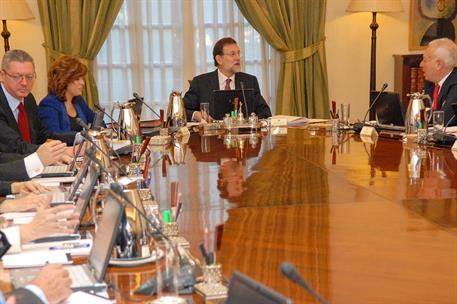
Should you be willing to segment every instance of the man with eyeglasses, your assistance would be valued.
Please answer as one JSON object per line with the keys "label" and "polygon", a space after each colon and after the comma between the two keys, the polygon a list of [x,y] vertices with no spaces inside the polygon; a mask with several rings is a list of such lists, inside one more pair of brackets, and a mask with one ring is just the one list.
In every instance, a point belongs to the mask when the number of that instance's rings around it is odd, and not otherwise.
{"label": "man with eyeglasses", "polygon": [[[3,58],[2,63],[0,94],[0,151],[12,153],[27,154],[35,152],[39,149],[40,145],[54,154],[56,149],[62,152],[62,145],[58,142],[50,143],[43,145],[48,139],[54,139],[62,141],[68,145],[72,145],[75,137],[75,133],[58,134],[47,131],[41,124],[38,114],[38,108],[34,97],[31,92],[36,75],[33,58],[27,53],[21,50],[11,50],[6,52]],[[70,149],[65,148],[63,152],[67,151],[68,153],[60,153],[60,160],[64,160],[68,161],[68,156]]]}
{"label": "man with eyeglasses", "polygon": [[184,102],[188,121],[196,121],[198,122],[202,120],[202,115],[200,111],[200,103],[205,102],[210,102],[213,98],[213,91],[218,90],[228,90],[241,89],[242,82],[245,90],[253,89],[253,97],[248,100],[249,108],[254,109],[255,113],[261,118],[267,118],[271,116],[271,111],[261,94],[258,82],[256,76],[241,72],[241,53],[236,41],[228,36],[217,41],[213,49],[213,55],[214,63],[217,68],[215,71],[194,77],[189,88],[184,97]]}

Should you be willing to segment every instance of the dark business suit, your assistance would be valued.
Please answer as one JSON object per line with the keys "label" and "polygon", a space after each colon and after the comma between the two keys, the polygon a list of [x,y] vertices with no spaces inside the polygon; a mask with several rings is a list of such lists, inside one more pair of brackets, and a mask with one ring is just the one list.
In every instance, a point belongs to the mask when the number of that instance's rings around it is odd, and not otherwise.
{"label": "dark business suit", "polygon": [[10,194],[11,194],[11,186],[12,182],[0,181],[0,196],[4,196]]}
{"label": "dark business suit", "polygon": [[[196,76],[192,81],[189,89],[184,96],[184,103],[188,121],[192,120],[192,115],[194,111],[200,111],[200,102],[207,102],[212,103],[212,92],[220,89],[218,75],[218,70],[216,69],[215,71]],[[252,104],[249,104],[249,109],[254,109],[254,112],[261,118],[267,118],[271,116],[271,111],[261,94],[258,82],[255,76],[245,73],[240,72],[235,74],[235,89],[241,89],[240,81],[244,83],[244,89],[254,89]]]}
{"label": "dark business suit", "polygon": [[[457,104],[457,69],[454,69],[445,81],[440,89],[438,100],[438,110],[443,110],[445,114],[445,124],[447,124],[452,117],[452,120],[449,124],[449,126],[453,126],[457,125],[457,115],[453,118],[454,114],[455,114],[452,108],[452,104]],[[433,99],[434,83],[427,83],[425,90],[428,95]]]}
{"label": "dark business suit", "polygon": [[26,114],[27,112],[30,134],[31,144],[26,143],[22,138],[15,118],[10,108],[2,87],[0,85],[0,151],[13,153],[28,154],[36,151],[39,145],[43,144],[48,139],[56,139],[60,140],[68,145],[72,145],[75,137],[75,133],[69,133],[59,134],[48,131],[43,127],[40,121],[38,111],[38,107],[34,98],[31,93],[25,98],[24,103]]}
{"label": "dark business suit", "polygon": [[29,290],[25,288],[17,288],[8,296],[14,296],[16,300],[16,304],[43,304],[45,303],[40,300],[41,299]]}

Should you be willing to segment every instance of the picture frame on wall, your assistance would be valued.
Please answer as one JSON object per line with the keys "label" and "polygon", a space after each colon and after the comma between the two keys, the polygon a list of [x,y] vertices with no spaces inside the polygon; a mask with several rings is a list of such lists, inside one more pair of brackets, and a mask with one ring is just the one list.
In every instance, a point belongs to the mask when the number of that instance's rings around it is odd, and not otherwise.
{"label": "picture frame on wall", "polygon": [[457,13],[457,0],[411,0],[410,5],[410,23],[409,46],[409,50],[421,50],[425,49],[429,42],[438,38],[448,38],[455,41],[457,25],[457,21],[456,17]]}

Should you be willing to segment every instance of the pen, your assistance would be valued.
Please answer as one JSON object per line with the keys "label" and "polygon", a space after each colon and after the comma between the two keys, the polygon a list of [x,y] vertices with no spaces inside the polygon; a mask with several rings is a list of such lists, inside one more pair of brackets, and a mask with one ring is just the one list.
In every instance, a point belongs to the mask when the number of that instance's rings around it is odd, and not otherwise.
{"label": "pen", "polygon": [[49,250],[58,250],[73,249],[82,248],[86,248],[90,247],[90,244],[88,243],[64,243],[60,246],[53,246],[49,247]]}
{"label": "pen", "polygon": [[205,261],[206,264],[209,265],[210,265],[210,259],[204,245],[204,243],[201,243],[199,246],[200,249],[203,257]]}

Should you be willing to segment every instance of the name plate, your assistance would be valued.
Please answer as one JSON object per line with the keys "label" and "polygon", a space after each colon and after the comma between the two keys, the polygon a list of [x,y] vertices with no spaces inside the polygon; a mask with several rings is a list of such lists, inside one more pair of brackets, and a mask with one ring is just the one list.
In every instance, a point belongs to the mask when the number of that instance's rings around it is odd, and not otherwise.
{"label": "name plate", "polygon": [[285,127],[275,127],[271,128],[271,131],[270,131],[272,135],[286,135],[288,133],[288,129]]}
{"label": "name plate", "polygon": [[378,135],[378,134],[375,128],[373,127],[368,126],[364,126],[361,131],[360,134],[360,136],[371,137],[377,137]]}
{"label": "name plate", "polygon": [[288,125],[288,123],[287,119],[283,118],[272,118],[270,121],[270,126],[273,127],[284,127]]}

